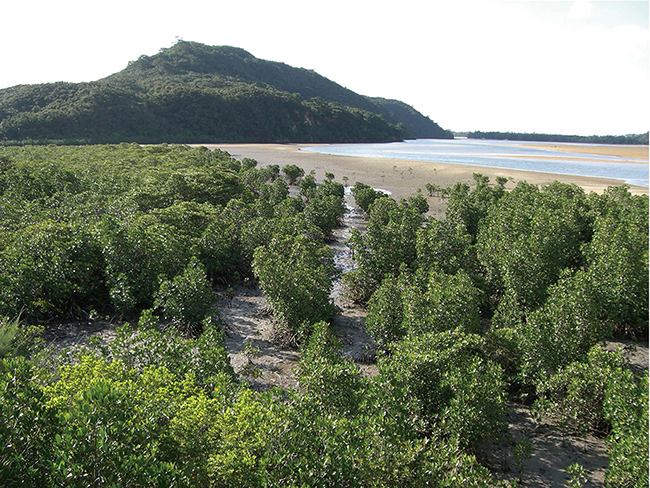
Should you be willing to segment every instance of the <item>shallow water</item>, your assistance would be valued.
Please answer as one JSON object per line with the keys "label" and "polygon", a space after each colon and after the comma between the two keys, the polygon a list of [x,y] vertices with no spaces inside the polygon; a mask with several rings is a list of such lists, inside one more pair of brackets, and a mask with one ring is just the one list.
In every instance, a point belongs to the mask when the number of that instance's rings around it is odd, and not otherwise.
{"label": "shallow water", "polygon": [[[643,160],[610,156],[581,154],[535,148],[530,146],[545,143],[521,141],[491,141],[471,139],[439,140],[422,139],[395,143],[353,144],[334,144],[325,146],[303,147],[302,150],[320,153],[351,156],[437,162],[559,174],[618,179],[628,184],[649,187],[648,164],[625,163],[620,161],[648,162]],[[545,159],[536,159],[542,155]]]}

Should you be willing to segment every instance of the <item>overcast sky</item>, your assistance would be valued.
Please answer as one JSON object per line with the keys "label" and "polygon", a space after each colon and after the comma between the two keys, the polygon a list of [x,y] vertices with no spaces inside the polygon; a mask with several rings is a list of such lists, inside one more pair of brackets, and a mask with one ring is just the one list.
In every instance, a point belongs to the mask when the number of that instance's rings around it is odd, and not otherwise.
{"label": "overcast sky", "polygon": [[338,1],[229,0],[225,1],[113,0],[107,3],[84,0],[22,0],[4,2],[0,11],[0,51],[3,67],[0,71],[0,88],[16,85],[60,81],[93,81],[123,69],[129,61],[173,45],[177,37],[189,41],[240,47],[261,58],[310,69],[361,94],[403,100],[449,130],[490,130],[591,135],[639,133],[649,129],[649,2],[523,1]]}

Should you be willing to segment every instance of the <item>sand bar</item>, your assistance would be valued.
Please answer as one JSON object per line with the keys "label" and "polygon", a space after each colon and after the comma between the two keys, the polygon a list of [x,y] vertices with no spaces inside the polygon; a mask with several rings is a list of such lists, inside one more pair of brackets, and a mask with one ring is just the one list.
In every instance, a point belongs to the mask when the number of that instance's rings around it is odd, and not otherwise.
{"label": "sand bar", "polygon": [[[322,181],[326,172],[334,173],[336,182],[344,182],[343,177],[346,176],[350,185],[360,181],[377,188],[389,189],[396,200],[413,195],[420,189],[426,195],[426,184],[430,183],[446,187],[459,182],[474,183],[473,174],[480,173],[490,177],[491,182],[495,182],[497,176],[512,177],[514,181],[507,184],[507,188],[511,188],[519,181],[526,181],[533,184],[544,185],[557,181],[577,184],[588,192],[595,191],[601,194],[608,186],[619,186],[624,183],[619,180],[544,173],[444,163],[332,155],[302,151],[300,146],[313,146],[316,144],[201,144],[207,147],[222,149],[237,159],[248,157],[257,160],[260,166],[275,164],[282,166],[289,164],[295,164],[301,167],[308,173],[313,170],[317,180]],[[443,212],[444,206],[437,198],[429,198],[429,204],[435,212]],[[634,194],[648,194],[648,188],[633,186],[629,189]]]}
{"label": "sand bar", "polygon": [[[640,157],[633,160],[629,159],[618,159],[614,160],[610,159],[599,159],[596,157],[590,157],[587,159],[583,157],[578,157],[562,156],[561,160],[564,161],[593,162],[617,164],[622,163],[645,165],[649,165],[647,161],[639,161]],[[553,161],[558,160],[558,156],[528,155],[523,156],[517,155],[498,155],[499,158],[511,158],[531,160],[551,160]],[[496,155],[491,155],[487,156],[473,156],[476,157],[488,157],[492,158]],[[583,153],[588,155],[590,153]]]}
{"label": "sand bar", "polygon": [[576,144],[537,144],[535,145],[526,145],[521,147],[535,147],[533,148],[564,152],[610,156],[614,156],[622,158],[644,159],[647,163],[649,156],[649,151],[648,146],[632,145],[598,145]]}

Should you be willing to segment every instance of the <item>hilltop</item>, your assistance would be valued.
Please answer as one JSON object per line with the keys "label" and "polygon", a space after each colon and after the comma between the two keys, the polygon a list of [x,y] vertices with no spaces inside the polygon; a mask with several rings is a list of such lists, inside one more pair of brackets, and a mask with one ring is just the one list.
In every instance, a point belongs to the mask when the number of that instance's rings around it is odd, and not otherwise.
{"label": "hilltop", "polygon": [[453,138],[451,134],[404,102],[360,95],[310,70],[292,67],[286,64],[258,59],[243,49],[225,46],[209,46],[195,42],[181,41],[153,56],[142,56],[119,72],[100,80],[84,83],[53,83],[17,86],[0,90],[0,144],[38,143],[195,142],[374,142],[396,141],[405,138]]}

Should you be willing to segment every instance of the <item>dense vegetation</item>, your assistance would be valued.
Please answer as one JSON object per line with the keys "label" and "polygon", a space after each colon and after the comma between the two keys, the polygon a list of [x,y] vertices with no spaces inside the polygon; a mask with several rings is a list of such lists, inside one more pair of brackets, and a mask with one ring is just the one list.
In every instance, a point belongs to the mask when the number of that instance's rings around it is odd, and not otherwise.
{"label": "dense vegetation", "polygon": [[576,143],[607,144],[648,145],[648,133],[613,136],[614,135],[598,136],[594,135],[590,136],[565,135],[555,134],[524,133],[504,132],[494,132],[474,131],[467,134],[467,138],[480,139],[513,140],[528,141],[553,142]]}
{"label": "dense vegetation", "polygon": [[[223,152],[177,146],[142,147],[124,144],[119,146],[66,147],[29,146],[4,149],[1,153],[0,189],[2,196],[0,235],[0,314],[38,319],[79,314],[92,308],[130,315],[155,306],[171,318],[178,318],[170,301],[178,297],[183,286],[196,287],[192,294],[206,285],[253,277],[253,263],[263,259],[260,247],[275,245],[275,239],[306,239],[309,252],[320,254],[326,238],[344,211],[342,185],[331,182],[304,191],[309,197],[289,197],[289,184],[278,178],[279,168],[257,168],[255,160],[236,161]],[[190,309],[180,322],[195,324]]]}
{"label": "dense vegetation", "polygon": [[[352,191],[369,216],[366,233],[354,232],[350,241],[360,268],[343,276],[352,296],[368,304],[367,330],[379,344],[376,376],[364,377],[356,365],[343,357],[327,324],[336,312],[329,295],[337,272],[326,243],[344,211],[343,186],[329,179],[320,184],[297,167],[258,167],[253,159],[238,161],[223,152],[177,146],[120,145],[76,147],[36,146],[0,149],[0,477],[6,486],[418,486],[500,486],[474,456],[476,445],[504,434],[504,413],[508,396],[531,403],[569,428],[607,436],[611,464],[607,477],[609,486],[647,486],[648,456],[648,377],[631,372],[620,353],[603,350],[600,342],[613,334],[648,337],[648,198],[633,196],[623,187],[588,196],[578,187],[556,183],[542,189],[521,182],[512,192],[478,174],[474,188],[461,183],[441,193],[448,195],[447,220],[427,219],[428,202],[420,194],[399,203],[360,183]],[[258,393],[236,379],[224,348],[224,334],[212,287],[254,279],[265,294],[275,320],[278,340],[300,347],[299,390]],[[91,343],[87,348],[54,356],[39,343],[39,323],[106,315],[125,323],[111,344]]]}
{"label": "dense vegetation", "polygon": [[191,42],[180,41],[173,46],[153,56],[142,56],[120,72],[101,80],[87,83],[58,83],[18,86],[0,90],[0,144],[44,143],[72,143],[76,144],[133,142],[146,143],[175,142],[369,142],[395,141],[408,137],[453,138],[454,136],[401,101],[365,98],[309,70],[294,68],[282,63],[260,60],[243,50],[229,47],[213,47]]}
{"label": "dense vegetation", "polygon": [[[567,428],[607,435],[612,465],[607,478],[609,486],[645,486],[648,481],[648,438],[647,373],[634,377],[619,352],[608,352],[602,347],[604,340],[613,336],[648,338],[648,197],[631,195],[625,187],[611,188],[601,195],[584,193],[580,187],[556,182],[543,188],[521,182],[511,191],[504,190],[503,181],[490,187],[488,178],[475,173],[476,187],[461,183],[444,191],[449,203],[445,220],[425,219],[415,205],[415,199],[398,203],[362,186],[356,192],[357,203],[369,212],[367,232],[353,234],[351,243],[360,267],[344,276],[351,297],[368,305],[367,331],[392,354],[405,355],[421,350],[430,368],[436,355],[468,340],[472,341],[474,387],[482,390],[472,400],[482,406],[475,411],[498,416],[498,408],[481,403],[498,397],[498,390],[486,391],[503,380],[509,392],[535,404],[539,412],[559,419]],[[472,394],[471,386],[455,389],[452,381],[463,381],[462,366],[446,357],[439,370],[422,373],[416,356],[404,362],[424,390],[438,392],[445,384],[449,395]],[[437,342],[450,333],[458,335],[447,347]],[[458,432],[472,426],[460,423],[453,428]],[[494,430],[488,417],[480,424]],[[444,423],[454,421],[447,410]],[[443,365],[454,364],[450,373]],[[428,401],[439,401],[435,394]]]}

